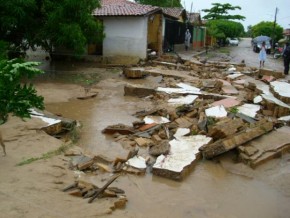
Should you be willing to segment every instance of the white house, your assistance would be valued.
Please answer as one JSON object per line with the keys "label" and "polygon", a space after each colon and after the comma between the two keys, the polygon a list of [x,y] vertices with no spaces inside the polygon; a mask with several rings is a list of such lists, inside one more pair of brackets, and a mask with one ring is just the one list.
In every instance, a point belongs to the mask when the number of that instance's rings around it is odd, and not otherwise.
{"label": "white house", "polygon": [[101,7],[94,10],[93,15],[99,20],[103,21],[105,37],[102,46],[102,54],[104,57],[115,56],[133,56],[143,59],[147,57],[147,49],[150,48],[158,52],[162,52],[162,10],[158,7],[147,5],[143,5],[125,0],[100,0]]}

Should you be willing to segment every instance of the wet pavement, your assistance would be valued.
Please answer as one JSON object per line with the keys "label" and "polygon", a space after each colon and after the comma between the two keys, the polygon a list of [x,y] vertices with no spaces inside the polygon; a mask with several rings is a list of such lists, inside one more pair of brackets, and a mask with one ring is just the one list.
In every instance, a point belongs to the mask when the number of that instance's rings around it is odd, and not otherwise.
{"label": "wet pavement", "polygon": [[[254,170],[242,164],[231,164],[235,154],[230,152],[226,155],[222,156],[218,162],[205,160],[200,161],[188,177],[183,182],[177,182],[154,176],[149,171],[145,176],[123,175],[117,182],[118,187],[124,189],[129,200],[124,210],[117,210],[109,217],[134,217],[138,218],[157,217],[161,218],[170,217],[181,217],[188,218],[197,217],[230,218],[234,217],[241,218],[247,217],[252,218],[261,217],[265,218],[286,217],[290,214],[290,198],[289,183],[284,180],[290,181],[290,155],[286,154],[282,157],[269,162]],[[129,125],[138,118],[131,115],[138,111],[150,109],[152,105],[149,99],[124,96],[124,85],[128,83],[135,84],[149,85],[152,81],[149,76],[146,80],[141,79],[129,80],[119,76],[121,69],[109,69],[104,73],[104,69],[99,69],[92,66],[76,66],[71,70],[82,72],[92,72],[107,77],[94,85],[94,89],[98,91],[98,97],[81,102],[75,99],[64,102],[46,103],[46,109],[51,112],[61,114],[66,117],[78,120],[82,123],[80,144],[86,152],[96,155],[101,154],[108,156],[114,156],[123,150],[121,145],[114,143],[112,138],[101,133],[103,129],[109,125],[120,123]],[[234,61],[240,62],[242,58],[248,63],[256,67],[257,63],[253,59],[258,57],[250,48],[246,40],[237,47],[230,48]],[[49,83],[58,78],[58,70],[69,70],[64,65],[53,67],[54,74],[53,78],[45,79]],[[266,67],[271,64],[270,60],[266,63]],[[188,53],[189,58],[194,54]],[[251,52],[251,58],[247,55]]]}

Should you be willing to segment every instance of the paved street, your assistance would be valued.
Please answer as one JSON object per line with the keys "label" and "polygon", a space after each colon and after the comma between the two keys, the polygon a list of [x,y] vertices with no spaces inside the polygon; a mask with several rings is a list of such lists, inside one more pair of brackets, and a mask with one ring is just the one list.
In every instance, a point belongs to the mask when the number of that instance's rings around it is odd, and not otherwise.
{"label": "paved street", "polygon": [[[246,65],[249,66],[255,67],[259,67],[259,63],[258,54],[253,51],[251,44],[251,39],[249,38],[242,38],[239,45],[237,46],[231,46],[230,49],[230,55],[233,59],[231,60],[234,62],[240,62],[243,60],[245,60]],[[272,55],[267,55],[267,59],[265,63],[265,68],[267,68],[279,71],[283,71],[284,67],[283,66],[283,62],[281,58],[277,59],[273,59]]]}

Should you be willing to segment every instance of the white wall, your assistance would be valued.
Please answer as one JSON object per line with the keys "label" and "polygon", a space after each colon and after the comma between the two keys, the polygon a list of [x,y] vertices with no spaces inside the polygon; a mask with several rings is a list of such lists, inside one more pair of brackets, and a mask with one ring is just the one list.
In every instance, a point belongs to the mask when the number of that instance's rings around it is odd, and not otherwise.
{"label": "white wall", "polygon": [[148,17],[105,17],[103,18],[105,30],[105,38],[103,42],[103,56],[113,56],[117,55],[126,56],[133,56],[142,58],[142,59],[147,57],[147,21]]}

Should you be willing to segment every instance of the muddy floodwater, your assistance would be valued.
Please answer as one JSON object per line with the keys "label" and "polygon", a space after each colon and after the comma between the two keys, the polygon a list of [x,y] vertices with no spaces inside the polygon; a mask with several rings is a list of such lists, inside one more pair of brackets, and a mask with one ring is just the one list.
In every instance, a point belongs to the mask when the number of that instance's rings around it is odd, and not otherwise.
{"label": "muddy floodwater", "polygon": [[[274,218],[279,217],[284,218],[289,217],[290,211],[290,156],[288,152],[281,157],[268,162],[254,170],[240,163],[235,163],[235,153],[231,152],[214,161],[201,160],[183,182],[178,182],[154,176],[148,171],[145,176],[139,176],[128,174],[122,176],[117,180],[116,185],[126,191],[128,202],[125,209],[115,211],[110,215],[104,217],[168,218],[175,217],[193,218],[191,217],[203,218]],[[100,132],[109,125],[121,123],[130,125],[138,119],[132,115],[136,112],[154,107],[149,99],[124,96],[124,87],[125,83],[134,84],[140,84],[148,86],[157,83],[158,79],[150,77],[140,80],[128,80],[120,75],[121,69],[105,69],[75,64],[59,64],[45,67],[47,74],[37,82],[41,87],[51,82],[57,82],[58,88],[66,90],[66,84],[71,83],[72,76],[63,76],[69,71],[74,72],[74,76],[80,73],[91,73],[98,76],[99,81],[92,86],[98,93],[96,98],[85,100],[68,99],[62,102],[46,102],[46,110],[70,118],[78,120],[82,124],[80,140],[78,144],[83,148],[85,152],[94,155],[101,154],[113,158],[124,149],[110,137]],[[141,155],[147,150],[140,150]],[[80,86],[80,94],[84,90]]]}

